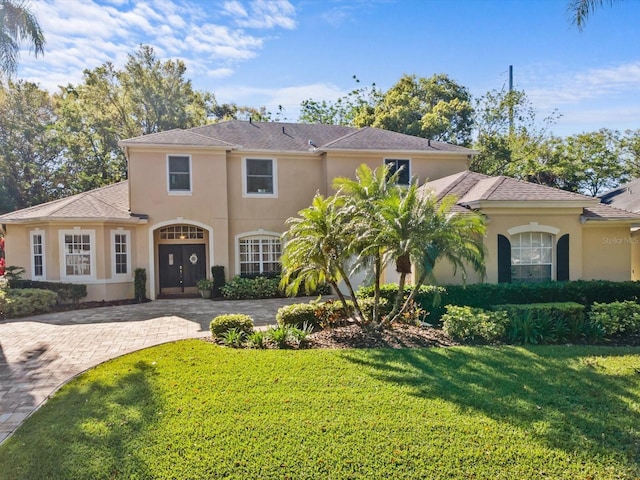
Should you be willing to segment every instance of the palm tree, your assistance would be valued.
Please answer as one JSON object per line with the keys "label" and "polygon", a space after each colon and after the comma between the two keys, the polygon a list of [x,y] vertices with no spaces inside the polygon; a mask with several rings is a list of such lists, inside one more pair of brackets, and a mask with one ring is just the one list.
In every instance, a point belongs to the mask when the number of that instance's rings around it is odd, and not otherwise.
{"label": "palm tree", "polygon": [[0,0],[0,73],[4,73],[11,77],[16,71],[20,48],[20,44],[25,41],[29,41],[36,57],[40,54],[44,54],[44,50],[45,38],[42,30],[35,16],[31,11],[28,2],[24,0]]}
{"label": "palm tree", "polygon": [[372,324],[378,324],[380,319],[380,286],[382,274],[385,264],[385,253],[386,247],[381,240],[384,236],[383,223],[379,221],[380,211],[380,205],[400,195],[400,188],[397,184],[399,171],[391,175],[388,165],[379,167],[372,171],[366,164],[361,164],[356,171],[356,179],[341,177],[334,179],[333,187],[338,191],[337,195],[345,198],[345,206],[350,210],[345,214],[351,219],[347,227],[353,236],[350,250],[358,253],[357,260],[351,273],[355,270],[373,267],[374,301],[371,320]]}
{"label": "palm tree", "polygon": [[570,0],[568,9],[572,17],[573,23],[577,26],[579,30],[583,30],[586,21],[596,8],[601,6],[606,3],[610,5],[621,0]]}
{"label": "palm tree", "polygon": [[437,262],[441,260],[446,260],[454,267],[454,276],[460,268],[464,282],[466,281],[467,265],[484,277],[485,273],[483,238],[486,232],[485,218],[474,212],[451,212],[457,200],[452,195],[438,201],[432,193],[427,193],[428,198],[427,204],[435,206],[432,216],[425,219],[426,224],[421,226],[422,231],[428,232],[427,236],[421,239],[418,255],[413,257],[420,274],[410,294],[401,309],[391,321],[401,317],[403,313],[408,310],[421,286],[429,279],[432,283],[436,283],[433,271]]}
{"label": "palm tree", "polygon": [[318,285],[325,282],[329,283],[338,296],[346,313],[350,310],[346,300],[338,285],[341,280],[345,282],[354,305],[356,322],[364,319],[346,270],[346,264],[351,254],[349,250],[351,242],[346,225],[348,220],[345,216],[346,211],[342,197],[334,196],[326,198],[317,194],[309,207],[300,211],[299,216],[288,219],[289,230],[284,235],[285,244],[280,261],[283,267],[281,285],[286,288],[288,294],[295,295],[303,284],[307,292],[314,290]]}
{"label": "palm tree", "polygon": [[398,194],[389,196],[378,203],[378,214],[376,218],[378,235],[375,242],[383,253],[383,264],[388,265],[392,262],[400,275],[398,290],[392,310],[383,320],[383,324],[389,324],[403,313],[402,310],[406,277],[412,273],[412,264],[416,263],[421,261],[431,235],[431,221],[437,210],[437,205],[432,196],[425,196],[420,194],[417,183],[413,180],[409,186]]}

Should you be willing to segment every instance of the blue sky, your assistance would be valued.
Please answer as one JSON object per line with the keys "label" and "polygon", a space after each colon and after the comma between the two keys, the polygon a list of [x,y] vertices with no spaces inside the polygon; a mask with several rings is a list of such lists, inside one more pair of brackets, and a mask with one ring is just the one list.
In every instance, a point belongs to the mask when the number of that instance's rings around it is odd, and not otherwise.
{"label": "blue sky", "polygon": [[141,43],[152,45],[161,59],[182,58],[188,66],[187,75],[198,89],[213,91],[218,101],[258,107],[264,105],[273,112],[282,104],[287,120],[296,121],[300,102],[306,98],[333,100],[355,88],[353,74],[365,85],[373,83],[386,91],[405,73],[426,76],[444,72],[479,97],[489,90],[503,88],[508,82],[508,66],[513,64],[515,87],[525,91],[542,117],[556,108],[562,116],[553,128],[553,133],[563,136],[604,127],[622,130],[640,128],[640,2],[629,0],[598,9],[581,32],[570,23],[566,0],[209,0],[191,1],[163,0],[136,1],[116,0],[34,0],[31,4],[48,38],[44,58],[36,58],[23,51],[18,77],[34,81],[53,91],[60,85],[81,82],[83,68],[94,68],[109,60],[120,67]]}

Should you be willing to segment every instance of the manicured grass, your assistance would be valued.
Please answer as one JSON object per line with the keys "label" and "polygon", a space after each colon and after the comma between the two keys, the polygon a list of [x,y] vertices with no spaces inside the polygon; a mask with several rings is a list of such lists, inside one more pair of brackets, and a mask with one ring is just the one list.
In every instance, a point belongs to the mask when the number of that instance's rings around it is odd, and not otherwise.
{"label": "manicured grass", "polygon": [[155,347],[106,363],[68,384],[0,447],[0,479],[93,479],[114,478],[351,479],[496,478],[629,479],[640,477],[640,348],[550,347],[527,348],[491,347],[408,350],[341,350],[277,351],[230,350],[197,340]]}

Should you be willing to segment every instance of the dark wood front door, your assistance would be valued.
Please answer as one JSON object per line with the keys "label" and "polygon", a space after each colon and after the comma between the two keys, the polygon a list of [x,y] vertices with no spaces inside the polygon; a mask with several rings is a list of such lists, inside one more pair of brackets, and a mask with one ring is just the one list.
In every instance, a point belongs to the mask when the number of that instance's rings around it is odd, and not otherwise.
{"label": "dark wood front door", "polygon": [[170,292],[184,292],[185,288],[196,287],[196,282],[201,279],[207,277],[206,264],[206,252],[204,244],[186,244],[184,245],[159,245],[159,255],[160,287],[161,291]]}

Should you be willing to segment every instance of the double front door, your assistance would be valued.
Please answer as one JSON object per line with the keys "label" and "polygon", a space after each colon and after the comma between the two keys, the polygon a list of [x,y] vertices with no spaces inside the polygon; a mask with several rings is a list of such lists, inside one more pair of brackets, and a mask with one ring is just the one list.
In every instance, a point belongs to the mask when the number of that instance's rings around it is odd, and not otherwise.
{"label": "double front door", "polygon": [[174,245],[159,245],[159,259],[160,285],[161,293],[174,293],[185,292],[185,289],[194,290],[197,281],[207,277],[206,264],[206,252],[204,244],[179,244]]}

